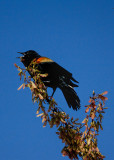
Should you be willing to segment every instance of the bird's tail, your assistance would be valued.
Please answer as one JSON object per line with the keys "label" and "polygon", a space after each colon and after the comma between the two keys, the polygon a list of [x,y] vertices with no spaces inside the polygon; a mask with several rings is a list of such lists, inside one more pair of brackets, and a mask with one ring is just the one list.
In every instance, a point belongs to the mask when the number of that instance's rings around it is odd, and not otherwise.
{"label": "bird's tail", "polygon": [[63,86],[59,88],[61,89],[66,100],[69,107],[71,108],[72,106],[73,110],[76,110],[80,108],[80,100],[77,94],[72,86],[68,85],[69,86]]}

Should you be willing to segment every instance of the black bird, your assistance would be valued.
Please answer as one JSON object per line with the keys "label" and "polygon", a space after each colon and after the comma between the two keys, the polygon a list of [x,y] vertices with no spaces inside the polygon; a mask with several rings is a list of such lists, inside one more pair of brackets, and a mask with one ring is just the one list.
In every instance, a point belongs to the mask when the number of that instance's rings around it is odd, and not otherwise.
{"label": "black bird", "polygon": [[[28,67],[33,60],[37,63],[38,67],[38,68],[42,74],[48,73],[47,74],[49,75],[46,77],[42,77],[42,81],[44,82],[45,86],[53,88],[53,91],[52,96],[53,96],[56,89],[56,88],[60,88],[61,89],[69,107],[71,108],[71,107],[75,110],[79,109],[80,107],[80,101],[79,96],[78,98],[76,91],[75,93],[74,87],[78,87],[78,85],[74,83],[78,83],[72,76],[72,74],[62,67],[52,60],[48,58],[40,56],[38,53],[33,50],[28,50],[30,51],[22,52],[17,52],[19,53],[23,55],[24,56],[18,57],[20,58],[22,63],[23,63],[25,67]],[[30,71],[29,73],[31,74]]]}

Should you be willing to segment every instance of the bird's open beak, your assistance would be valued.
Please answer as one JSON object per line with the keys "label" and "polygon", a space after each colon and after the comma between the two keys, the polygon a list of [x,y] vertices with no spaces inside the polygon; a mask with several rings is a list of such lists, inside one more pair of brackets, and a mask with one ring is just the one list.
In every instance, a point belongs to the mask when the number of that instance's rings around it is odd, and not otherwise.
{"label": "bird's open beak", "polygon": [[24,52],[16,52],[19,53],[23,55],[24,55]]}
{"label": "bird's open beak", "polygon": [[15,58],[20,58],[21,59],[24,55],[24,52],[16,52],[22,54],[23,56],[17,57]]}

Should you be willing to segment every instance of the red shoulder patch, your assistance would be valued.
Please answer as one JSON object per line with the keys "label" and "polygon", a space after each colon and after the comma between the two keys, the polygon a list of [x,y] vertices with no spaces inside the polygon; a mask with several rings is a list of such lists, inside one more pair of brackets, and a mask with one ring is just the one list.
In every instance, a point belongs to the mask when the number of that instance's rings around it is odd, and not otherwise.
{"label": "red shoulder patch", "polygon": [[41,57],[37,59],[36,60],[37,63],[48,62],[54,62],[54,61],[46,57]]}

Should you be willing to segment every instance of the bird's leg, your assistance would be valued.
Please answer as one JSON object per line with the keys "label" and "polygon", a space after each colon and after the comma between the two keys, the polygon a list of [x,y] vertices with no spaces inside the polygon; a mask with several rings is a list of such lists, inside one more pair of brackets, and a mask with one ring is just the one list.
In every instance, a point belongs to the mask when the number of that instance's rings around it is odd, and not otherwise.
{"label": "bird's leg", "polygon": [[[56,88],[53,88],[53,92],[51,96],[48,96],[52,99],[53,96],[56,90]],[[48,97],[47,95],[46,100],[49,104],[51,101]]]}
{"label": "bird's leg", "polygon": [[53,91],[51,96],[52,98],[56,90],[56,88],[53,88]]}

